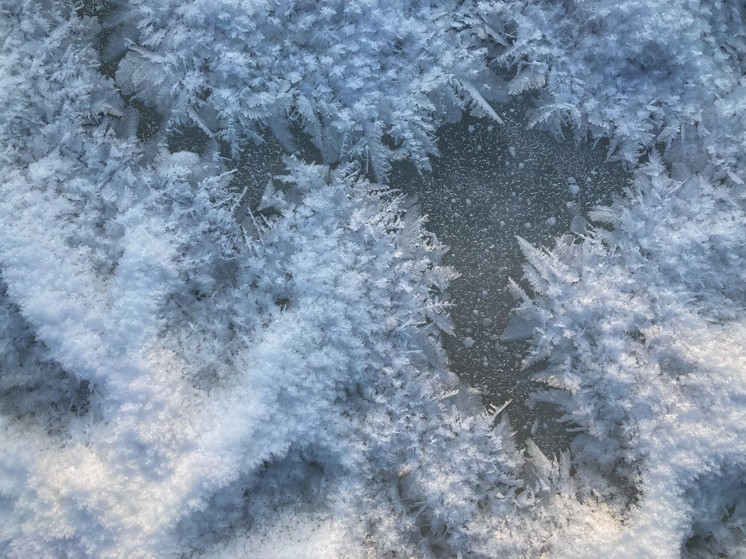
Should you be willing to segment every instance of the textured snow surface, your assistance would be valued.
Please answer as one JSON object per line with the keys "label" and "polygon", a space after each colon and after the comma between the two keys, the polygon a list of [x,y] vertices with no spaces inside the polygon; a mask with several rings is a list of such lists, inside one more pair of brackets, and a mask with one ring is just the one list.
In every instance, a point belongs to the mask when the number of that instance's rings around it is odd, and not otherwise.
{"label": "textured snow surface", "polygon": [[[740,1],[511,2],[278,1],[96,2],[0,0],[0,555],[11,558],[292,557],[739,557],[746,553],[746,227],[744,178],[746,15]],[[450,370],[444,347],[476,352],[485,341],[476,333],[454,336],[449,312],[459,303],[456,276],[418,206],[392,183],[398,162],[436,178],[437,131],[469,111],[465,134],[506,125],[511,96],[536,128],[596,141],[626,166],[631,180],[621,197],[593,200],[594,174],[561,171],[556,185],[566,202],[554,211],[528,197],[495,221],[519,219],[526,233],[516,240],[525,257],[522,277],[494,279],[517,298],[513,314],[476,317],[485,328],[500,328],[498,345],[524,340],[524,372],[543,387],[515,404],[553,407],[573,437],[567,452],[547,457],[533,440],[515,436],[503,408],[484,407],[479,393]],[[447,193],[465,220],[482,209],[480,196],[455,191]],[[526,241],[541,227],[557,228],[546,249]],[[505,157],[522,158],[524,145],[508,138]],[[548,175],[527,158],[513,171]],[[449,146],[442,161],[459,161],[458,149]],[[519,180],[497,173],[497,184]]]}

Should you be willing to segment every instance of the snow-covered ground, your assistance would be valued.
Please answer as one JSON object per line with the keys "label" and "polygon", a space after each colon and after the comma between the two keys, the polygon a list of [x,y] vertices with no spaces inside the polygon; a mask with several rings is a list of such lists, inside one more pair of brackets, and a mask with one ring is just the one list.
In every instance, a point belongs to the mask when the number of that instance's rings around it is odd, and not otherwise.
{"label": "snow-covered ground", "polygon": [[[737,557],[746,552],[746,304],[745,164],[746,130],[746,9],[740,1],[643,0],[446,2],[255,0],[130,1],[0,0],[0,554],[11,558],[288,557]],[[480,394],[450,370],[444,348],[479,352],[485,341],[477,331],[452,334],[451,303],[459,304],[458,272],[444,262],[443,239],[471,258],[472,244],[433,237],[423,216],[400,191],[418,191],[421,209],[452,206],[466,228],[485,202],[461,189],[456,164],[478,146],[497,150],[484,161],[518,160],[516,168],[493,170],[495,185],[516,192],[514,205],[501,205],[483,237],[521,246],[524,274],[509,286],[517,306],[507,323],[504,309],[486,317],[503,347],[522,338],[524,374],[545,385],[513,405],[552,406],[574,436],[567,452],[547,457],[533,441],[515,436],[503,410],[483,406]],[[522,121],[565,137],[546,141],[555,158],[585,150],[561,143],[597,141],[617,163],[601,162],[594,150],[575,167],[531,159],[513,126]],[[588,199],[593,171],[627,187],[619,197]],[[466,127],[467,142],[448,142],[434,165],[445,126]],[[500,236],[501,221],[521,220],[527,240]],[[424,174],[420,186],[397,184],[407,166]],[[534,176],[538,193],[512,188]],[[542,197],[547,181],[566,194]],[[495,404],[516,396],[492,389]],[[556,241],[533,234],[536,222]],[[495,277],[496,289],[504,289],[505,270]],[[452,198],[431,205],[427,194]],[[289,154],[280,164],[274,144]]]}

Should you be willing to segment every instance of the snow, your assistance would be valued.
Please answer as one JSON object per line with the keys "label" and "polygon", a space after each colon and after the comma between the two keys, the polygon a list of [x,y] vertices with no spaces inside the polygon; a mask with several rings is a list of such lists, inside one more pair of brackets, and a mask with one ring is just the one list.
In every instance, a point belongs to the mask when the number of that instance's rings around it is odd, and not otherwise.
{"label": "snow", "polygon": [[[283,1],[94,2],[7,0],[0,5],[0,446],[0,555],[11,558],[266,557],[739,557],[746,548],[744,473],[746,469],[746,266],[744,61],[746,52],[743,3],[633,0],[574,3],[571,10],[550,1],[451,2]],[[489,158],[488,134],[508,133],[513,118],[581,142],[591,137],[633,175],[624,193],[588,211],[585,197],[605,179],[600,165],[557,183],[564,192],[582,182],[566,212],[532,215],[524,193],[507,195],[516,215],[493,215],[497,235],[516,224],[527,235],[558,227],[555,242],[542,249],[520,237],[524,274],[508,285],[518,305],[502,337],[488,340],[497,351],[526,338],[524,369],[546,388],[518,399],[504,394],[493,405],[449,369],[448,343],[460,301],[448,291],[458,275],[412,199],[381,183],[405,162],[429,178],[444,123],[462,127],[473,141],[459,148]],[[546,456],[533,440],[517,440],[509,414],[524,404],[558,410],[574,437],[569,451]],[[483,209],[480,196],[462,190],[442,196],[454,218],[466,223]],[[542,169],[516,135],[504,151],[516,164],[502,179]],[[486,368],[508,351],[482,353],[476,329],[453,337]],[[470,304],[462,306],[478,328],[504,326],[504,318]],[[263,142],[287,150],[282,164],[257,146]],[[443,142],[443,156],[456,160],[458,153]],[[537,420],[531,430],[538,438],[547,422]]]}

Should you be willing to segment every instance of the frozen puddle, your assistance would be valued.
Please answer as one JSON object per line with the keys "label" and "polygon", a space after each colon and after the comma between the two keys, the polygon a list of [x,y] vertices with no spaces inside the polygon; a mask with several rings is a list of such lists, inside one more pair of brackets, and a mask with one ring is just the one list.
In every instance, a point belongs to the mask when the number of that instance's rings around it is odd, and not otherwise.
{"label": "frozen puddle", "polygon": [[[500,407],[510,400],[506,409],[520,442],[529,436],[550,453],[566,447],[571,437],[563,425],[555,424],[551,407],[542,404],[532,411],[524,405],[530,393],[542,387],[530,382],[531,371],[522,371],[520,365],[528,349],[524,342],[501,342],[500,337],[516,302],[506,289],[509,277],[521,281],[523,257],[515,237],[520,236],[535,245],[552,246],[556,237],[584,225],[583,215],[593,205],[609,203],[613,194],[620,194],[630,177],[618,163],[606,163],[606,147],[578,144],[571,138],[560,140],[538,130],[527,130],[525,100],[507,105],[501,112],[504,125],[466,115],[460,123],[444,126],[439,133],[440,157],[432,161],[433,173],[420,176],[410,164],[396,164],[387,183],[418,199],[421,211],[428,216],[427,228],[451,248],[444,261],[462,273],[449,290],[456,335],[443,340],[453,372],[482,391],[485,403]],[[285,174],[282,148],[270,137],[263,146],[250,145],[236,163],[235,186],[249,207],[256,207],[269,177]],[[186,129],[174,132],[168,140],[170,151],[203,151],[206,141],[198,130]],[[313,150],[303,145],[296,155],[309,162],[315,159]]]}
{"label": "frozen puddle", "polygon": [[520,441],[530,436],[546,451],[553,452],[567,446],[570,437],[546,405],[530,411],[525,404],[528,395],[539,387],[530,381],[531,371],[521,371],[520,363],[527,351],[524,342],[501,342],[500,336],[516,303],[507,290],[508,279],[521,280],[523,259],[515,236],[521,236],[534,245],[552,246],[556,236],[584,227],[582,217],[591,206],[610,202],[612,194],[620,194],[629,178],[619,163],[606,162],[606,146],[576,143],[572,138],[557,139],[544,132],[526,129],[526,110],[513,102],[500,111],[505,125],[466,116],[460,123],[443,127],[439,134],[440,158],[433,160],[433,173],[421,176],[409,165],[398,165],[392,173],[390,184],[409,195],[417,195],[423,213],[428,216],[427,228],[451,248],[444,262],[456,268],[462,275],[450,285],[449,295],[454,306],[451,310],[456,336],[445,336],[444,343],[453,371],[482,391],[486,403],[499,407],[510,400],[506,410]]}

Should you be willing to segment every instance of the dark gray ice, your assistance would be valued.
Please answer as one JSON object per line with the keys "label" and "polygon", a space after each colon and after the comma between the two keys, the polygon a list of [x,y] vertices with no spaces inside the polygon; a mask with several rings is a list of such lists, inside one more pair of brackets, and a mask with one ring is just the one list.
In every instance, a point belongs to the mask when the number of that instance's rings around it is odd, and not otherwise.
{"label": "dark gray ice", "polygon": [[507,290],[508,279],[521,280],[523,258],[515,237],[520,236],[536,246],[552,246],[556,237],[585,226],[583,216],[591,206],[609,203],[613,194],[620,194],[630,179],[621,164],[607,162],[606,146],[576,141],[571,137],[557,138],[545,132],[527,129],[526,99],[503,106],[499,112],[505,123],[465,116],[459,123],[445,126],[439,132],[440,157],[433,161],[433,173],[420,175],[409,165],[396,165],[389,184],[418,199],[421,210],[428,218],[427,228],[451,249],[444,261],[462,273],[449,290],[456,336],[443,339],[452,370],[482,392],[485,403],[500,407],[510,401],[504,413],[508,413],[520,441],[530,436],[545,450],[552,453],[566,447],[571,437],[564,426],[555,423],[556,416],[548,406],[530,410],[525,405],[528,395],[541,387],[530,381],[531,371],[522,370],[520,364],[528,351],[525,342],[504,342],[499,339],[516,302]]}

